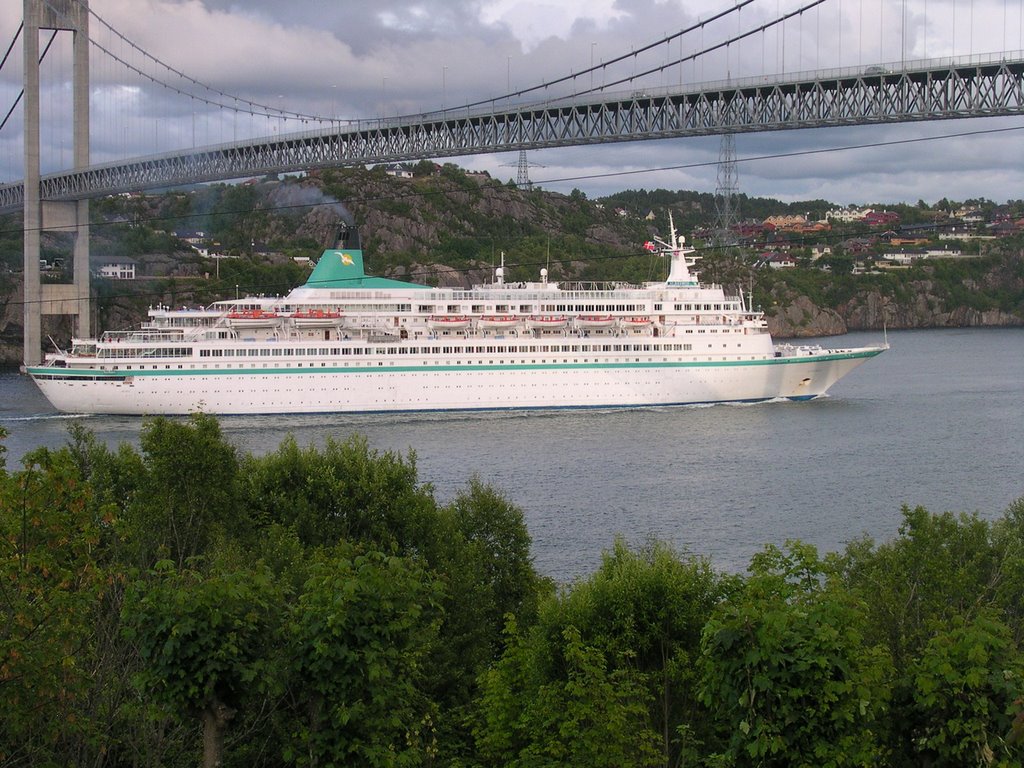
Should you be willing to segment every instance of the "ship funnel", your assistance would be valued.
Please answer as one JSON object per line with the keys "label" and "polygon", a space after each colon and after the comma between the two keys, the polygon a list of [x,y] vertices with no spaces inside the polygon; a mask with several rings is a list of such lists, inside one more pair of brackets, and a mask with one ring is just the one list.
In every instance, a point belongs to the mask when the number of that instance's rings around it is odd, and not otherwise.
{"label": "ship funnel", "polygon": [[358,226],[342,223],[339,228],[334,248],[337,250],[361,250],[361,245]]}

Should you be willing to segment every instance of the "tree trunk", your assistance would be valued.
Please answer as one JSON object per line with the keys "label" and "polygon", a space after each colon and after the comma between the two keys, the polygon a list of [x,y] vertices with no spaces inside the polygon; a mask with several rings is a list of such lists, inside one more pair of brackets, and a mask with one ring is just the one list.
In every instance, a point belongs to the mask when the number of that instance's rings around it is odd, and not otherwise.
{"label": "tree trunk", "polygon": [[235,716],[235,711],[219,700],[213,699],[203,713],[203,768],[219,768],[222,764],[222,755],[225,732],[229,722]]}

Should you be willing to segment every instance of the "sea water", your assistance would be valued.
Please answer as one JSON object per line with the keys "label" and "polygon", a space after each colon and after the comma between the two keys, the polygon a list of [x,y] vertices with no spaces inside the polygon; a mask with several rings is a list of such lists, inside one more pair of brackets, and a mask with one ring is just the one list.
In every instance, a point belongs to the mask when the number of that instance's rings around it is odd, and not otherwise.
{"label": "sea water", "polygon": [[[618,534],[634,545],[656,538],[709,559],[720,570],[742,571],[761,547],[799,538],[827,552],[865,533],[881,541],[898,533],[901,504],[996,517],[1024,491],[1024,329],[957,329],[890,332],[891,350],[863,364],[831,389],[830,396],[812,402],[598,410],[438,414],[224,417],[221,422],[225,436],[242,451],[262,453],[275,449],[289,433],[303,446],[362,433],[376,450],[414,451],[421,480],[432,484],[439,499],[448,500],[474,476],[496,487],[523,509],[532,540],[535,563],[540,571],[564,582],[591,574]],[[135,417],[71,417],[55,413],[27,378],[14,373],[0,376],[0,425],[7,429],[8,468],[17,468],[24,454],[36,446],[55,447],[66,443],[68,421],[82,423],[108,444],[137,443],[143,420]],[[824,346],[860,346],[882,342],[879,332],[820,340]]]}

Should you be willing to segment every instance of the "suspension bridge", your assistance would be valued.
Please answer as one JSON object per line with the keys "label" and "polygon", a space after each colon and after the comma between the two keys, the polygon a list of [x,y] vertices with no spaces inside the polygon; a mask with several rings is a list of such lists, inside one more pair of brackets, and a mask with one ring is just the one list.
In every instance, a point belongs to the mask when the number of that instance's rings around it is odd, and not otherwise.
{"label": "suspension bridge", "polygon": [[[696,82],[682,76],[684,65],[721,52],[761,39],[828,2],[811,0],[786,14],[721,35],[704,44],[704,30],[722,18],[734,16],[756,0],[739,0],[734,6],[690,27],[576,73],[485,100],[411,114],[348,119],[290,111],[234,96],[192,79],[129,42],[140,64],[90,34],[90,21],[126,40],[88,7],[88,0],[24,0],[24,179],[0,186],[0,213],[23,210],[25,239],[25,361],[32,364],[41,358],[40,314],[77,314],[79,335],[88,335],[88,200],[106,195],[287,171],[605,143],[825,127],[1019,115],[1024,114],[1024,53],[1016,51],[894,61]],[[134,77],[216,108],[294,121],[319,124],[315,129],[261,136],[92,164],[90,160],[89,53],[113,62]],[[72,32],[73,167],[42,174],[40,148],[40,68],[39,33],[44,30]],[[40,233],[47,228],[75,232],[73,285],[39,284]],[[635,64],[648,49],[661,52],[658,60],[639,72]],[[634,72],[608,80],[614,65],[631,60]],[[683,37],[701,31],[701,42],[683,56]],[[679,71],[678,83],[650,85],[651,78]],[[679,55],[663,55],[678,44]]]}

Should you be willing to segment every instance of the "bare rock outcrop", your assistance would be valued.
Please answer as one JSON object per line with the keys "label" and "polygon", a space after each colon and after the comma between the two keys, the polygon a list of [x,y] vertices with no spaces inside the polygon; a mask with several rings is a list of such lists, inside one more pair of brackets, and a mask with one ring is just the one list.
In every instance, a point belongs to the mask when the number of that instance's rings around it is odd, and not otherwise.
{"label": "bare rock outcrop", "polygon": [[819,307],[806,296],[801,295],[794,298],[787,304],[776,305],[776,311],[767,314],[768,329],[775,338],[800,338],[839,335],[847,333],[847,326],[840,314],[831,309]]}

